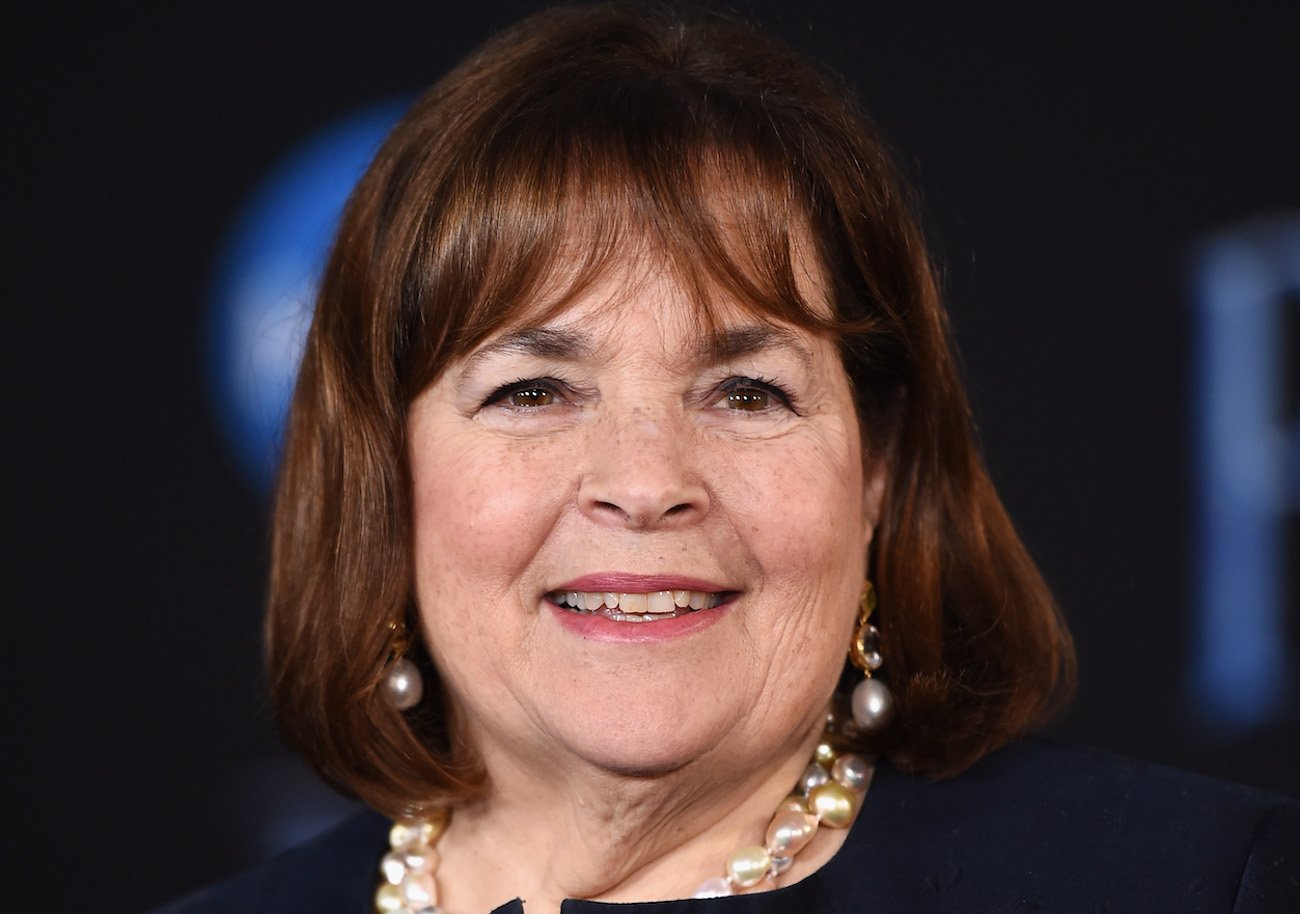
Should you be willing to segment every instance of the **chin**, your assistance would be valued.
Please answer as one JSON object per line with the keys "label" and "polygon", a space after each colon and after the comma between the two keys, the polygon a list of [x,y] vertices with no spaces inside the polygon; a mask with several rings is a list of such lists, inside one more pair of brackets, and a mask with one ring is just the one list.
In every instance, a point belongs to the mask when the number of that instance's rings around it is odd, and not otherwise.
{"label": "chin", "polygon": [[684,768],[692,760],[672,759],[630,759],[620,755],[619,757],[597,758],[591,759],[592,764],[607,773],[625,779],[654,780],[668,776]]}
{"label": "chin", "polygon": [[670,715],[658,720],[627,717],[611,720],[586,720],[578,731],[565,734],[569,751],[594,766],[615,775],[631,778],[657,778],[672,774],[710,753],[717,746],[718,728],[707,721],[688,722]]}

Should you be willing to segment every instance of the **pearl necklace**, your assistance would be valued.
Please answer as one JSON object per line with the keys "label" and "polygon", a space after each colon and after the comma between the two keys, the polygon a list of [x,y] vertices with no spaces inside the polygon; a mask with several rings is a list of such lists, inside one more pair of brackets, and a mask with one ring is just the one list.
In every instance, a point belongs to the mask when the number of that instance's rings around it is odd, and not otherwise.
{"label": "pearl necklace", "polygon": [[[766,888],[775,888],[777,878],[789,869],[795,855],[810,843],[819,826],[841,829],[851,825],[875,771],[872,763],[858,754],[839,753],[824,735],[792,794],[779,805],[768,826],[763,845],[744,846],[733,853],[724,866],[724,875],[706,880],[693,892],[696,899],[738,894],[767,882]],[[377,914],[446,914],[437,905],[437,888],[434,876],[440,858],[435,847],[450,819],[450,809],[443,808],[429,818],[396,820],[389,832],[390,850],[380,861],[380,882],[374,898]]]}

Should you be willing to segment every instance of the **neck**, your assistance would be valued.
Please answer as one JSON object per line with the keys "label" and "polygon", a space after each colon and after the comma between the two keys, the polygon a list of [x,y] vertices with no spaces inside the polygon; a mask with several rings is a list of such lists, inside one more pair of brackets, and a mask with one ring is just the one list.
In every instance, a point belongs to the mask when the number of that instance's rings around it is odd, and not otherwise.
{"label": "neck", "polygon": [[[490,799],[457,810],[439,847],[438,883],[441,909],[464,914],[487,911],[517,896],[525,899],[529,914],[558,911],[563,898],[581,898],[613,902],[661,900],[688,897],[702,881],[722,875],[727,858],[740,847],[763,843],[765,829],[775,810],[799,780],[821,734],[820,725],[792,739],[790,747],[763,770],[750,770],[707,756],[671,772],[649,776],[628,776],[589,765],[549,766],[545,776],[534,767],[524,770],[501,758],[487,758],[494,788]],[[795,881],[820,866],[843,843],[844,831],[823,829],[782,881]]]}

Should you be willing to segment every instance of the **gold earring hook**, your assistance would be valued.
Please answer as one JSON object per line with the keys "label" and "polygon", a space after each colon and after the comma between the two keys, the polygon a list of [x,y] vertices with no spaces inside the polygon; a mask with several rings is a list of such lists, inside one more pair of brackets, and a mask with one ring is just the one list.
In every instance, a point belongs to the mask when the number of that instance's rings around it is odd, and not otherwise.
{"label": "gold earring hook", "polygon": [[389,623],[390,637],[390,661],[405,655],[411,644],[411,638],[404,625],[400,625],[395,620]]}
{"label": "gold earring hook", "polygon": [[874,643],[879,634],[869,621],[877,605],[877,599],[874,585],[868,580],[864,584],[860,602],[858,618],[850,650],[851,661],[868,679],[881,664],[880,654]]}

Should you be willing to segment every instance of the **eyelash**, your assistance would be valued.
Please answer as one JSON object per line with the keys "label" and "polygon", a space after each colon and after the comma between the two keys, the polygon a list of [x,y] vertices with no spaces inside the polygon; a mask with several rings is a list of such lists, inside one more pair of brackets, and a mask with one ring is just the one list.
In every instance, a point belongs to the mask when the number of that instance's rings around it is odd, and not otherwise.
{"label": "eyelash", "polygon": [[[565,383],[553,377],[522,378],[497,387],[483,400],[482,407],[500,405],[507,409],[519,411],[529,411],[540,407],[516,405],[504,402],[514,395],[530,391],[540,391],[556,397],[563,397],[569,388]],[[758,390],[775,398],[778,405],[799,415],[793,394],[783,385],[774,379],[756,376],[732,376],[717,387],[719,394],[729,396],[747,390]],[[752,412],[765,412],[770,406]]]}
{"label": "eyelash", "polygon": [[500,404],[506,408],[523,411],[538,408],[502,403],[513,395],[533,390],[545,392],[557,397],[562,395],[566,388],[562,381],[550,377],[541,378],[522,378],[496,388],[483,402],[483,407]]}
{"label": "eyelash", "polygon": [[[738,376],[726,379],[720,387],[721,392],[727,395],[731,395],[747,389],[756,389],[772,396],[777,400],[779,405],[798,415],[793,395],[784,385],[773,379],[761,377],[749,377]],[[762,412],[766,410],[755,410],[755,412]]]}

